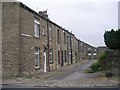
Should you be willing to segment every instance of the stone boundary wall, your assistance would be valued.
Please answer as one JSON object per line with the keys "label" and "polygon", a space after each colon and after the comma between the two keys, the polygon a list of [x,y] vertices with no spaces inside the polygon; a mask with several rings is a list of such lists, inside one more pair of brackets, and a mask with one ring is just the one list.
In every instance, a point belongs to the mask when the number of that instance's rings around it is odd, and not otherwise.
{"label": "stone boundary wall", "polygon": [[[120,77],[120,52],[118,51],[108,50],[110,51],[106,51],[106,61],[108,68],[110,65],[111,69],[115,70],[113,69],[116,68],[118,69],[118,74]],[[111,68],[111,66],[112,66],[112,67]]]}

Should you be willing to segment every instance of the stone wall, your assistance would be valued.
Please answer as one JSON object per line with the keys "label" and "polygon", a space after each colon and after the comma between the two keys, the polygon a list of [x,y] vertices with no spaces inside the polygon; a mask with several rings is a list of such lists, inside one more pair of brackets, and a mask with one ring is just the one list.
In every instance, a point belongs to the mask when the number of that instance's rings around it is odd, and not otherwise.
{"label": "stone wall", "polygon": [[105,55],[106,53],[106,61],[107,63],[112,65],[113,69],[115,67],[119,68],[120,64],[120,52],[118,51],[108,50],[110,51],[106,51]]}
{"label": "stone wall", "polygon": [[[88,47],[90,47],[94,49],[93,47],[89,45],[84,42],[82,42],[82,46],[80,40],[77,39],[74,34],[71,33],[60,26],[59,26],[53,22],[39,15],[40,14],[36,12],[31,9],[25,5],[21,3],[17,2],[7,2],[2,4],[3,11],[2,16],[3,20],[2,24],[3,30],[2,34],[3,42],[2,41],[3,49],[2,53],[3,59],[2,58],[3,68],[3,77],[19,76],[20,75],[24,76],[44,72],[44,53],[46,49],[46,56],[47,62],[46,60],[47,71],[55,70],[59,68],[63,67],[67,65],[73,64],[79,61],[79,59],[83,60],[84,59],[88,59]],[[34,21],[36,17],[37,19],[37,20],[40,24],[40,37],[36,38],[34,34]],[[40,50],[39,59],[40,61],[39,62],[40,66],[36,69],[35,67],[35,48],[39,48]],[[52,48],[52,64],[50,61],[50,51]],[[45,29],[44,34],[42,33],[42,29],[43,25]],[[59,28],[59,44],[58,41],[58,30]],[[51,37],[52,37],[50,41],[50,27],[51,29]],[[66,52],[66,63],[65,60],[65,50]],[[59,62],[58,59],[58,51],[59,53]],[[66,44],[65,41],[65,37],[66,39]],[[63,36],[65,35],[66,37]],[[79,51],[78,49],[79,46]]]}
{"label": "stone wall", "polygon": [[20,59],[19,53],[20,49],[19,46],[20,48],[19,35],[20,35],[19,32],[19,4],[15,2],[11,3],[7,2],[3,2],[5,3],[2,3],[2,50],[3,48],[2,53],[2,72],[3,70],[2,76],[4,77],[8,77],[8,76],[10,77],[16,75],[14,76],[18,75],[20,66],[19,57]]}
{"label": "stone wall", "polygon": [[[20,27],[19,25],[20,29],[20,33],[19,31],[20,35],[20,59],[21,71],[22,69],[21,74],[24,75],[28,75],[34,72],[34,46],[35,48],[34,41],[34,14],[31,13],[23,8],[20,8],[20,21],[19,23]],[[40,40],[36,42],[38,42],[39,45]],[[29,37],[27,36],[24,35],[29,35]]]}

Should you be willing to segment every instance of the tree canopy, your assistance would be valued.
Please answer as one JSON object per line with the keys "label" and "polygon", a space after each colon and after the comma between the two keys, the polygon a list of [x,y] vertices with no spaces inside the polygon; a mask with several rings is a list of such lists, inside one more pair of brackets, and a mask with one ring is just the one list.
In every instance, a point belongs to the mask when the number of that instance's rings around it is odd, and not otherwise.
{"label": "tree canopy", "polygon": [[112,31],[105,31],[104,36],[104,41],[107,47],[109,47],[111,49],[116,50],[120,50],[120,29],[116,30],[116,31],[113,29],[110,30]]}

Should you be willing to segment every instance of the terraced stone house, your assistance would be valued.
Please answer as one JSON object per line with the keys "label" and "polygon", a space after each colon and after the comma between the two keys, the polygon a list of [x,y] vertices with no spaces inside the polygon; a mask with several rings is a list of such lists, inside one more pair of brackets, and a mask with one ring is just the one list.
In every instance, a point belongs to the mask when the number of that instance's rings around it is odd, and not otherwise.
{"label": "terraced stone house", "polygon": [[84,59],[95,58],[97,58],[97,48],[95,48],[85,43],[76,38],[76,36],[72,33],[53,22],[48,18],[47,11],[41,11],[38,13],[30,8],[24,4],[20,2],[3,2],[0,4],[2,7],[2,57],[2,69],[3,73],[2,74],[3,78],[7,78],[15,76],[20,76],[33,75],[37,73],[44,72],[48,72],[56,70],[59,68],[67,66],[78,62]]}

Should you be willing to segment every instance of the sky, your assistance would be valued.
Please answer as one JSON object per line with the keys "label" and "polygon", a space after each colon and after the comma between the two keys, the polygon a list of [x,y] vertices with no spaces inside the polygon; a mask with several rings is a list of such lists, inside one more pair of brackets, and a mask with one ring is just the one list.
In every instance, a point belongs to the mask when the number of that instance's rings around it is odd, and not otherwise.
{"label": "sky", "polygon": [[47,10],[50,20],[54,22],[60,26],[61,26],[67,30],[68,30],[74,34],[75,34],[76,37],[82,41],[83,41],[91,45],[96,47],[100,46],[104,46],[105,45],[104,40],[104,36],[103,38],[104,33],[106,30],[108,31],[112,29],[112,28],[116,30],[118,27],[118,1],[120,0],[16,0],[22,2],[29,7],[38,12],[39,11]]}

